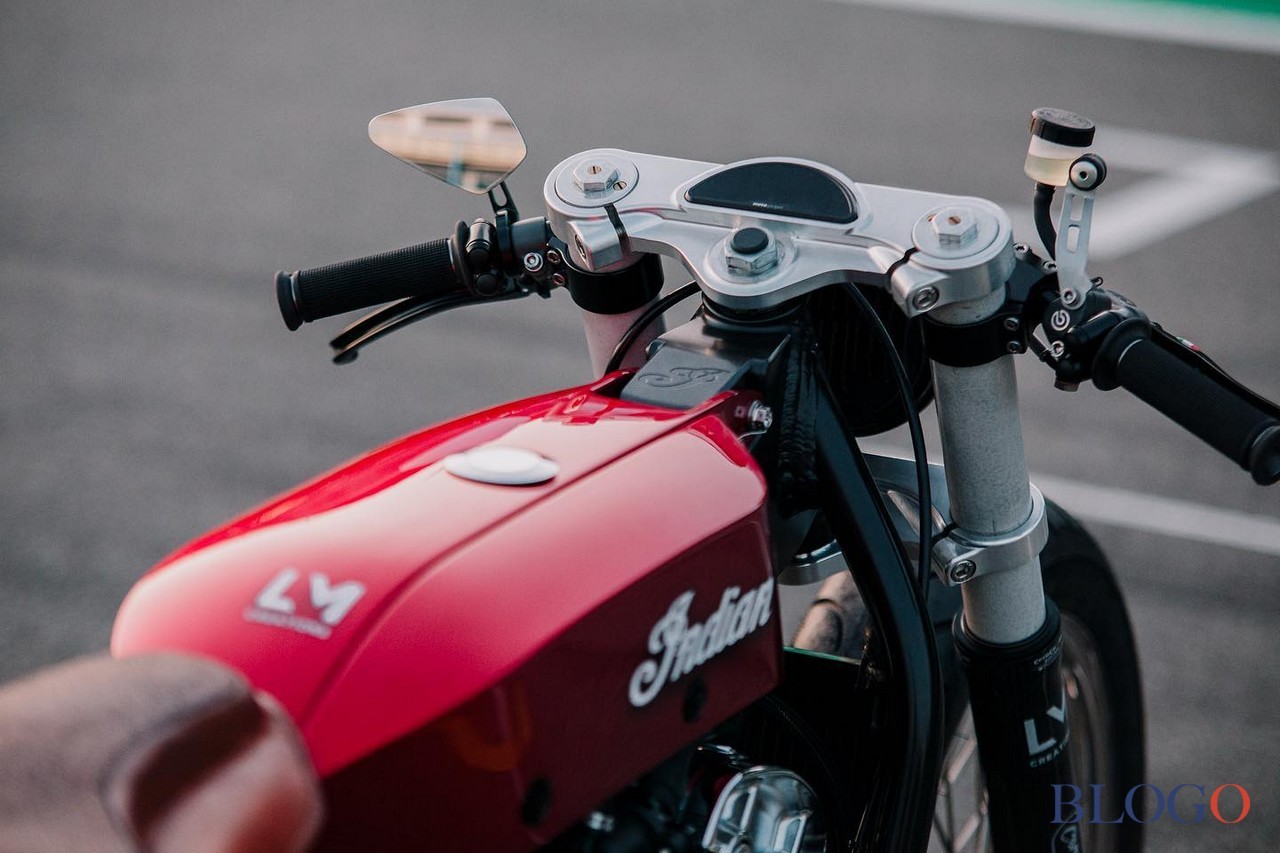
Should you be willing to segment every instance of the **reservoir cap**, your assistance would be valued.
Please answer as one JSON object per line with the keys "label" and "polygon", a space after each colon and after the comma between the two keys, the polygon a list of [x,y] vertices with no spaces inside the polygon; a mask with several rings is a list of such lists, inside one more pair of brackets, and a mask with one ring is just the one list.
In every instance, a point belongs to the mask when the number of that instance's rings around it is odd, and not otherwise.
{"label": "reservoir cap", "polygon": [[1095,132],[1095,124],[1083,116],[1058,108],[1039,108],[1032,112],[1030,123],[1030,133],[1046,141],[1073,147],[1085,148],[1092,144]]}

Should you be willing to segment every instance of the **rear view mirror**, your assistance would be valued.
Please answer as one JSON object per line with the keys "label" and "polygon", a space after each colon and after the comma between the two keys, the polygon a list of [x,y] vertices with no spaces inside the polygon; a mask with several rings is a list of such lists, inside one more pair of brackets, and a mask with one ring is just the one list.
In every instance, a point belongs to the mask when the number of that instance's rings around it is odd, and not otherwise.
{"label": "rear view mirror", "polygon": [[511,174],[526,156],[527,150],[523,138],[505,108],[494,98],[473,98],[430,103],[386,113],[373,118],[368,127],[369,137],[376,145],[399,159],[444,182],[475,194],[485,194]]}

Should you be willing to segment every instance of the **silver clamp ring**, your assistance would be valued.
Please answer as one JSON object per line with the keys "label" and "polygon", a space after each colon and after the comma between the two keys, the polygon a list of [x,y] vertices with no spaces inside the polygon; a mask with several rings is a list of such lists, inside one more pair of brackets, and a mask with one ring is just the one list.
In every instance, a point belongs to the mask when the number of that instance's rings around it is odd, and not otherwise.
{"label": "silver clamp ring", "polygon": [[1030,489],[1032,511],[1026,522],[1009,532],[992,536],[955,529],[933,546],[934,570],[945,585],[952,586],[962,584],[978,576],[1015,569],[1026,565],[1039,555],[1048,540],[1048,526],[1044,496],[1033,484]]}

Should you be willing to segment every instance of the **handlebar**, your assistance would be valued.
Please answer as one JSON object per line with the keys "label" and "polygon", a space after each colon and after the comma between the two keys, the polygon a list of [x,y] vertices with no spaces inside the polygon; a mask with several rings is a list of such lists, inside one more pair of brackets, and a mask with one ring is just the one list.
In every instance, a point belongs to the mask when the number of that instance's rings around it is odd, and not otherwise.
{"label": "handlebar", "polygon": [[1116,328],[1100,349],[1094,365],[1094,383],[1103,390],[1123,387],[1247,470],[1258,484],[1269,485],[1280,479],[1280,409],[1238,385],[1210,362],[1165,332],[1153,331],[1144,321],[1129,321]]}
{"label": "handlebar", "polygon": [[451,248],[451,239],[446,238],[309,270],[281,271],[276,274],[277,297],[283,319],[289,330],[296,330],[302,323],[361,309],[408,297],[460,295],[468,293],[467,279]]}

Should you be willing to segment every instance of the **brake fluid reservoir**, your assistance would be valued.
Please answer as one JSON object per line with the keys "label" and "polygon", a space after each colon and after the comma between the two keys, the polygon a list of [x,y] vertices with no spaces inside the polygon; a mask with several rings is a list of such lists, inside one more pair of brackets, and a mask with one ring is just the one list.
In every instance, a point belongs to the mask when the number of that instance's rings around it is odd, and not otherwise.
{"label": "brake fluid reservoir", "polygon": [[1089,119],[1065,110],[1054,108],[1041,108],[1033,111],[1030,124],[1031,137],[1024,167],[1025,173],[1037,182],[1058,187],[1067,185],[1070,166],[1092,143],[1096,127]]}

